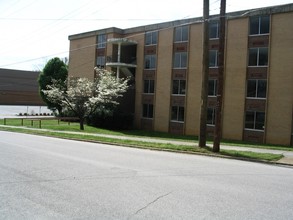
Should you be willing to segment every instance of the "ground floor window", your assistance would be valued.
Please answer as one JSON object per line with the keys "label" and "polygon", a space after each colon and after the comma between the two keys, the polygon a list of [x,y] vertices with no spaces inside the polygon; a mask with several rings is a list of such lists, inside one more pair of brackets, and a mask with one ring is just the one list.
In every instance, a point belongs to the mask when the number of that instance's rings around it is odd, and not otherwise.
{"label": "ground floor window", "polygon": [[260,130],[264,130],[265,117],[265,113],[264,112],[250,111],[246,111],[245,120],[245,128],[247,129]]}
{"label": "ground floor window", "polygon": [[184,107],[180,106],[172,106],[171,119],[173,121],[177,121],[184,122]]}
{"label": "ground floor window", "polygon": [[145,118],[153,118],[153,104],[143,104],[143,112],[142,116]]}

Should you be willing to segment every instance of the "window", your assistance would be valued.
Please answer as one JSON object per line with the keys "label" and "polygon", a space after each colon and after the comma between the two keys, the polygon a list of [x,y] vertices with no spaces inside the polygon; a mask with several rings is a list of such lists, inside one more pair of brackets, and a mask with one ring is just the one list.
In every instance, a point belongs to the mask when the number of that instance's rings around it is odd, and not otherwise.
{"label": "window", "polygon": [[264,112],[248,111],[246,112],[245,123],[245,128],[247,129],[260,130],[264,130],[265,114]]}
{"label": "window", "polygon": [[208,108],[207,111],[207,124],[210,125],[215,125],[215,108]]}
{"label": "window", "polygon": [[218,67],[218,51],[216,50],[210,50],[209,53],[209,67]]}
{"label": "window", "polygon": [[97,38],[97,48],[105,48],[106,46],[107,38],[106,34],[100,34],[102,35],[98,35]]}
{"label": "window", "polygon": [[173,89],[172,94],[183,95],[186,93],[186,80],[173,80]]}
{"label": "window", "polygon": [[156,67],[156,55],[145,55],[145,69],[155,69]]}
{"label": "window", "polygon": [[262,48],[250,48],[249,51],[249,66],[267,66],[268,64],[268,48],[264,47]]}
{"label": "window", "polygon": [[247,85],[247,97],[252,98],[266,98],[266,94],[267,80],[259,80],[255,79],[257,80],[248,80]]}
{"label": "window", "polygon": [[208,96],[216,96],[217,94],[217,81],[216,79],[212,79],[208,81]]}
{"label": "window", "polygon": [[188,26],[182,26],[180,27],[176,27],[175,30],[175,40],[173,41],[178,42],[183,42],[188,41]]}
{"label": "window", "polygon": [[184,121],[184,107],[178,106],[172,106],[171,119],[173,121],[185,122]]}
{"label": "window", "polygon": [[156,45],[157,43],[158,36],[158,32],[156,31],[152,32],[147,32],[145,38],[145,45]]}
{"label": "window", "polygon": [[211,39],[215,39],[219,38],[219,22],[211,22],[209,25],[209,38]]}
{"label": "window", "polygon": [[176,68],[186,68],[187,66],[187,52],[176,52],[178,53],[174,53],[174,60],[173,67]]}
{"label": "window", "polygon": [[254,17],[250,17],[250,35],[254,35],[267,34],[270,32],[270,17],[268,16],[264,16],[258,17],[260,16],[256,16]]}
{"label": "window", "polygon": [[153,118],[153,104],[143,104],[143,117],[146,118]]}
{"label": "window", "polygon": [[144,93],[154,93],[154,80],[144,80]]}
{"label": "window", "polygon": [[96,65],[101,68],[104,68],[105,64],[105,56],[99,56],[97,57],[97,61]]}

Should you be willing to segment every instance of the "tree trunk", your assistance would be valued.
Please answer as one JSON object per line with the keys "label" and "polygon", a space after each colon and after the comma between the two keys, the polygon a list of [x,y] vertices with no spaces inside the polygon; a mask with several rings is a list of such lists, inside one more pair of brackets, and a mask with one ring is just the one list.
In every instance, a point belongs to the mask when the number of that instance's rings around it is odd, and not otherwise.
{"label": "tree trunk", "polygon": [[80,118],[80,130],[84,130],[84,118]]}

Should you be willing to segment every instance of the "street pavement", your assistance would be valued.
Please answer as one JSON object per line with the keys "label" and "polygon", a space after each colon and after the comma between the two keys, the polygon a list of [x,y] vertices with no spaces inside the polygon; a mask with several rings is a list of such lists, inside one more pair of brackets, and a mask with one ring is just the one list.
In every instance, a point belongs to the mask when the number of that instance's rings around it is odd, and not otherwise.
{"label": "street pavement", "polygon": [[[198,142],[194,141],[178,141],[165,139],[161,138],[145,137],[140,137],[116,135],[103,134],[95,133],[77,132],[69,131],[59,131],[46,129],[42,129],[42,131],[53,132],[58,133],[79,134],[91,136],[105,137],[109,138],[127,140],[139,141],[155,143],[168,143],[176,145],[198,146]],[[241,151],[245,151],[261,153],[282,154],[284,157],[278,161],[277,162],[277,163],[287,165],[292,165],[293,167],[293,151],[266,149],[258,148],[233,146],[223,145],[223,143],[220,147],[221,149],[232,150]],[[37,128],[21,127],[22,128],[30,130],[40,130]],[[5,127],[19,128],[19,126],[10,126],[4,125],[7,126]],[[211,145],[207,144],[209,145],[207,146],[213,146]],[[0,126],[5,126],[1,125]]]}
{"label": "street pavement", "polygon": [[144,219],[177,219],[249,220],[253,219],[262,220],[291,220],[293,215],[293,168],[286,166],[281,166],[220,158],[213,158],[204,156],[145,150],[97,143],[92,143],[17,133],[0,131],[0,219],[117,219],[121,220]]}

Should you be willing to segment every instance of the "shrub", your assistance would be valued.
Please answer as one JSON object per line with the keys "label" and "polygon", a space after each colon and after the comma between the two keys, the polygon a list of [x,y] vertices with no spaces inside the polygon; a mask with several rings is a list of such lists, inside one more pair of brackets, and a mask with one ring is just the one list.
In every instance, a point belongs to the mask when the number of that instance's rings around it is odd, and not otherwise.
{"label": "shrub", "polygon": [[92,115],[87,118],[87,124],[92,126],[102,128],[116,130],[128,130],[133,128],[133,116],[132,114],[120,113],[117,111],[115,111],[112,115],[103,113],[96,113]]}

